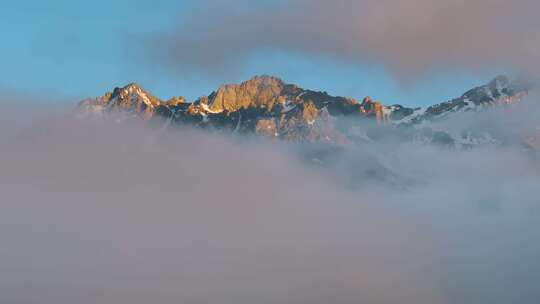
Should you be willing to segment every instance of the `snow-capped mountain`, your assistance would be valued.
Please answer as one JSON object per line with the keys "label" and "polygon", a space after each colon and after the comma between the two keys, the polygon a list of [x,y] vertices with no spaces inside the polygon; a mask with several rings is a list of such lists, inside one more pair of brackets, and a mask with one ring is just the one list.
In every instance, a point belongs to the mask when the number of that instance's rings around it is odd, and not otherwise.
{"label": "snow-capped mountain", "polygon": [[351,98],[331,96],[324,92],[303,89],[293,84],[287,84],[278,78],[269,76],[258,76],[239,84],[224,85],[214,92],[189,103],[182,97],[176,97],[166,101],[156,98],[136,84],[131,84],[121,88],[117,88],[101,97],[82,101],[80,105],[81,113],[86,114],[118,117],[119,114],[124,117],[156,121],[161,121],[169,127],[180,126],[188,126],[224,132],[251,133],[289,141],[301,141],[340,144],[346,144],[350,142],[367,142],[398,137],[402,140],[450,145],[470,145],[498,141],[490,135],[462,132],[456,135],[437,125],[437,123],[464,113],[477,112],[496,107],[503,107],[518,103],[528,94],[529,87],[501,75],[484,86],[474,88],[457,98],[425,108],[410,108],[399,105],[385,105],[368,97],[361,102]]}
{"label": "snow-capped mountain", "polygon": [[473,111],[480,111],[486,108],[496,105],[505,105],[516,103],[528,94],[528,88],[524,85],[517,82],[512,82],[507,76],[499,76],[485,85],[471,89],[460,97],[425,108],[419,108],[412,111],[408,109],[409,115],[405,115],[402,119],[397,120],[396,123],[401,124],[416,124],[425,122],[427,120],[434,120],[446,117],[455,113]]}
{"label": "snow-capped mountain", "polygon": [[89,99],[82,101],[80,105],[82,109],[90,113],[95,113],[104,114],[112,112],[124,114],[130,114],[144,118],[151,118],[155,113],[155,108],[163,103],[157,98],[153,96],[136,84],[132,83],[122,88],[115,88],[113,92],[108,92],[103,96],[93,100]]}

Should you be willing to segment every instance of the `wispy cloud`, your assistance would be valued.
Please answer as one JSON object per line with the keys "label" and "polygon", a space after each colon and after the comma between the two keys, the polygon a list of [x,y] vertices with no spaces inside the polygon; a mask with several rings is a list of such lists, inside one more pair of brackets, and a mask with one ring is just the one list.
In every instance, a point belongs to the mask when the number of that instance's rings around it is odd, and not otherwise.
{"label": "wispy cloud", "polygon": [[242,66],[250,56],[262,50],[274,49],[314,56],[323,56],[351,64],[374,63],[382,64],[402,80],[414,79],[438,68],[469,70],[490,69],[513,69],[517,72],[536,72],[540,61],[537,50],[540,45],[540,25],[536,13],[540,8],[539,2],[532,0],[505,1],[501,0],[409,0],[405,1],[383,0],[339,0],[335,1],[311,0],[276,1],[257,6],[246,4],[244,0],[231,1],[205,1],[200,10],[180,22],[177,28],[160,36],[153,35],[148,40],[152,57],[166,66],[183,70],[200,71],[210,74],[227,73]]}

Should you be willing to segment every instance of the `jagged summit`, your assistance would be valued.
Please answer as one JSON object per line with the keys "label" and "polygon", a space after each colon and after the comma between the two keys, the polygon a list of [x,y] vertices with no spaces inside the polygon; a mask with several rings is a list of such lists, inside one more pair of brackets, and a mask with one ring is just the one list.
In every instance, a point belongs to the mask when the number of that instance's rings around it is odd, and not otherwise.
{"label": "jagged summit", "polygon": [[244,84],[253,84],[261,86],[273,86],[277,85],[284,86],[285,82],[280,78],[276,76],[264,74],[262,75],[256,75],[254,76],[250,79],[243,82],[241,83]]}
{"label": "jagged summit", "polygon": [[358,131],[366,125],[373,125],[380,129],[385,126],[395,128],[409,128],[418,126],[462,112],[479,111],[487,107],[517,103],[527,94],[527,87],[504,76],[498,76],[485,85],[474,88],[457,98],[425,108],[409,108],[399,105],[387,105],[366,96],[361,103],[352,98],[332,96],[325,92],[304,89],[273,76],[260,75],[238,84],[228,84],[220,87],[210,95],[202,97],[193,102],[188,102],[182,97],[174,97],[167,101],[163,101],[153,96],[135,82],[107,93],[101,97],[80,102],[83,112],[107,116],[110,112],[127,116],[146,119],[165,119],[168,125],[186,125],[223,131],[253,133],[294,141],[316,141],[342,143],[351,140],[373,140],[370,136],[363,131]]}
{"label": "jagged summit", "polygon": [[281,79],[272,76],[264,75],[262,76],[256,76],[240,84],[230,84],[222,86],[214,93],[209,96],[208,104],[211,110],[215,112],[220,112],[225,111],[232,112],[237,111],[243,108],[258,107],[263,107],[272,108],[274,104],[285,102],[281,97],[285,84]]}
{"label": "jagged summit", "polygon": [[440,119],[461,112],[480,111],[488,107],[503,104],[512,104],[520,101],[528,92],[529,87],[518,81],[512,80],[506,76],[498,76],[487,84],[473,88],[465,93],[460,97],[425,108],[418,108],[406,115],[396,122],[399,124],[415,124]]}
{"label": "jagged summit", "polygon": [[130,83],[121,88],[117,88],[115,89],[131,90],[144,89],[137,83],[134,82]]}
{"label": "jagged summit", "polygon": [[123,87],[117,87],[111,92],[104,93],[104,95],[93,100],[89,99],[83,101],[80,105],[86,112],[95,113],[102,113],[100,114],[111,112],[122,113],[128,113],[135,116],[139,116],[145,118],[150,118],[154,115],[156,107],[162,104],[160,100],[149,93],[136,83],[131,83]]}

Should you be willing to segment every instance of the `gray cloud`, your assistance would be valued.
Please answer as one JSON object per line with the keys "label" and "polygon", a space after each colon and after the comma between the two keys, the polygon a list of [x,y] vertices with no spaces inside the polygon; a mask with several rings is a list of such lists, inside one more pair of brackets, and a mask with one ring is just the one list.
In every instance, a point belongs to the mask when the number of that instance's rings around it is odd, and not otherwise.
{"label": "gray cloud", "polygon": [[[186,132],[158,139],[143,126],[57,120],[53,123],[37,125],[3,142],[0,181],[2,197],[0,269],[0,299],[10,303],[199,303],[356,303],[360,300],[371,302],[396,303],[442,303],[422,266],[430,257],[429,234],[422,231],[412,220],[369,203],[370,197],[356,197],[325,182],[323,178],[290,160],[271,145],[247,143],[242,144],[203,134]],[[421,256],[419,263],[407,264]]]}
{"label": "gray cloud", "polygon": [[[454,151],[413,145],[358,147],[344,153],[330,168],[320,169],[298,162],[295,149],[273,142],[234,138],[184,129],[165,132],[134,123],[119,124],[100,120],[75,120],[61,113],[42,111],[41,119],[27,123],[24,110],[0,112],[0,122],[5,116],[22,119],[19,127],[0,131],[0,207],[0,301],[8,303],[248,303],[509,303],[538,303],[539,245],[533,241],[539,238],[539,159],[519,149],[494,147],[469,151]],[[402,190],[379,180],[363,183],[366,162],[378,160],[388,169],[415,181]],[[537,124],[536,114],[523,117],[517,129]],[[489,113],[504,123],[518,116]],[[521,113],[538,113],[538,106],[530,103]],[[471,120],[492,122],[492,118],[475,117]]]}
{"label": "gray cloud", "polygon": [[205,1],[201,8],[179,24],[178,28],[160,36],[155,34],[150,38],[151,54],[169,67],[202,71],[212,75],[221,72],[227,73],[242,66],[250,56],[262,50],[274,49],[317,56],[324,56],[352,64],[376,62],[385,66],[402,80],[413,79],[438,68],[469,70],[488,69],[513,69],[518,72],[536,73],[540,60],[537,50],[540,45],[540,26],[536,13],[540,8],[539,2],[532,0],[505,1],[501,0],[409,0],[405,1],[381,0],[295,0],[255,6],[244,6],[244,1]]}

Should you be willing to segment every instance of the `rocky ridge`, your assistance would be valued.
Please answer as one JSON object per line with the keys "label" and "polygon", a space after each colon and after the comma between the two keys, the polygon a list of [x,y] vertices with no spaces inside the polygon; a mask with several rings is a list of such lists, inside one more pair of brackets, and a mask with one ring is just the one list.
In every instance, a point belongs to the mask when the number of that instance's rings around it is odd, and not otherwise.
{"label": "rocky ridge", "polygon": [[[352,141],[370,141],[387,136],[394,136],[399,129],[399,136],[407,139],[451,145],[463,142],[440,130],[426,129],[430,122],[440,120],[464,112],[478,111],[498,105],[505,106],[517,103],[529,92],[527,87],[504,76],[499,76],[487,84],[470,90],[460,97],[425,108],[410,108],[399,105],[385,105],[366,96],[362,102],[349,98],[332,96],[325,92],[307,90],[292,84],[287,84],[278,78],[269,76],[257,76],[240,84],[231,84],[222,86],[216,91],[193,102],[188,102],[182,97],[176,97],[164,102],[135,84],[130,84],[122,88],[117,88],[101,97],[82,101],[79,105],[80,113],[105,116],[120,114],[125,117],[165,122],[167,126],[188,126],[225,132],[249,133],[296,142],[317,142],[337,144],[345,144]],[[535,141],[528,136],[529,145]]]}

